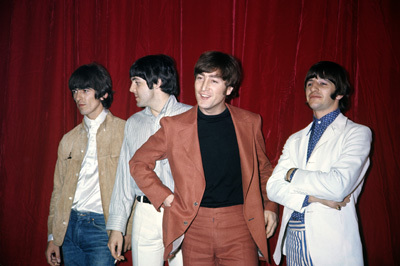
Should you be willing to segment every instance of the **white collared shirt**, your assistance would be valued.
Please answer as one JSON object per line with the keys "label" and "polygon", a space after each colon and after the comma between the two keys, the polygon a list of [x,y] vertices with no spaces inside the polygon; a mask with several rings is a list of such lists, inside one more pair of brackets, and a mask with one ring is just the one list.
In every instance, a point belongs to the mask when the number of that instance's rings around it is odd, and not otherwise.
{"label": "white collared shirt", "polygon": [[103,109],[96,119],[92,120],[85,116],[84,119],[85,128],[88,133],[88,143],[85,155],[81,167],[73,204],[72,209],[82,212],[91,212],[103,214],[102,204],[100,191],[98,170],[97,149],[96,137],[98,129],[105,119],[108,113],[108,109]]}

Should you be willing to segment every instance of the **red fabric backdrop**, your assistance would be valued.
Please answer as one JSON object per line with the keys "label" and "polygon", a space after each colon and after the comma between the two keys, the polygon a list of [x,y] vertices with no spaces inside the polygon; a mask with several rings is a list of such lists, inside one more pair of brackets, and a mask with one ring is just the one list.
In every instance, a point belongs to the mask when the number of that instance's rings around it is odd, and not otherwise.
{"label": "red fabric backdrop", "polygon": [[[58,143],[63,135],[74,127],[81,119],[67,86],[69,76],[78,65],[96,61],[106,66],[111,74],[116,93],[111,112],[125,119],[138,110],[129,91],[129,67],[139,57],[150,54],[165,53],[175,58],[180,76],[181,91],[180,100],[185,103],[195,104],[193,89],[193,66],[200,54],[207,50],[219,50],[233,54],[242,61],[244,78],[239,97],[231,103],[262,115],[268,157],[276,164],[285,141],[290,134],[306,126],[312,120],[312,114],[305,104],[303,81],[307,70],[314,63],[321,60],[331,60],[342,64],[349,72],[355,91],[352,97],[352,108],[347,114],[350,118],[371,128],[375,136],[371,156],[372,163],[359,204],[359,216],[367,265],[400,265],[399,164],[399,120],[398,113],[400,66],[400,6],[397,0],[293,0],[289,1],[243,0],[204,0],[200,1],[166,0],[133,0],[129,1],[95,0],[43,0],[39,1],[18,0],[14,1],[1,1],[0,8],[0,80],[1,150],[0,157],[0,265],[46,265],[44,253],[47,239],[47,219]],[[277,234],[269,241],[272,251],[275,246]]]}

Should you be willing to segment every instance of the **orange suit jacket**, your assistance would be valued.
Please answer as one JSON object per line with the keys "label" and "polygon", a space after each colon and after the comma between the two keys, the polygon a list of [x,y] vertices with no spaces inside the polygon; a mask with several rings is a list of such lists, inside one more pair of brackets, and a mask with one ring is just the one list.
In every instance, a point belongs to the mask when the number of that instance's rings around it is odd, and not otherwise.
{"label": "orange suit jacket", "polygon": [[[198,105],[188,111],[177,116],[165,117],[160,122],[161,128],[138,150],[130,161],[130,171],[137,184],[158,211],[162,205],[164,201],[172,192],[162,183],[153,170],[156,161],[167,158],[169,162],[175,183],[174,193],[174,200],[171,207],[164,207],[163,226],[163,239],[165,248],[164,259],[170,258],[174,240],[180,239],[197,215],[205,188],[205,181],[198,137],[197,120]],[[268,199],[266,193],[266,183],[272,172],[272,168],[265,152],[265,144],[261,129],[261,116],[227,104],[234,124],[239,149],[241,165],[244,203],[243,212],[249,230],[256,244],[266,260],[268,260],[268,251],[263,210],[277,211],[277,204]]]}

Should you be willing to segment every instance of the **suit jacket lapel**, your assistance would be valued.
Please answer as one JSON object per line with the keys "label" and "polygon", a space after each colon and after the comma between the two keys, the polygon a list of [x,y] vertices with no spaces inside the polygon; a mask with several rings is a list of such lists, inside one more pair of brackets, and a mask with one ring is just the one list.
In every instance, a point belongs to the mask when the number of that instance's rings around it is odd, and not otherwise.
{"label": "suit jacket lapel", "polygon": [[201,174],[204,178],[204,173],[200,149],[198,137],[197,120],[197,116],[198,106],[196,105],[190,110],[188,114],[181,122],[183,125],[182,130],[178,131],[178,134],[183,146],[184,147],[188,157],[191,159],[195,167]]}
{"label": "suit jacket lapel", "polygon": [[320,139],[317,143],[313,151],[310,156],[309,161],[312,159],[313,155],[315,155],[319,148],[323,147],[326,143],[328,141],[333,137],[338,134],[339,134],[344,130],[345,124],[347,120],[345,116],[341,114],[339,114],[337,118],[327,127],[325,131],[322,135]]}
{"label": "suit jacket lapel", "polygon": [[252,128],[251,124],[246,121],[246,118],[236,112],[235,108],[233,108],[229,105],[227,105],[230,112],[235,129],[236,136],[238,144],[240,157],[243,187],[244,197],[246,197],[248,192],[249,187],[253,177],[253,173],[254,155],[255,155],[253,139],[254,137],[254,132],[252,132]]}
{"label": "suit jacket lapel", "polygon": [[311,122],[306,128],[302,130],[300,137],[299,135],[297,151],[299,154],[298,153],[299,162],[298,160],[299,166],[299,167],[304,168],[306,167],[307,161],[307,154],[308,144],[311,131],[310,133],[310,131],[312,124]]}

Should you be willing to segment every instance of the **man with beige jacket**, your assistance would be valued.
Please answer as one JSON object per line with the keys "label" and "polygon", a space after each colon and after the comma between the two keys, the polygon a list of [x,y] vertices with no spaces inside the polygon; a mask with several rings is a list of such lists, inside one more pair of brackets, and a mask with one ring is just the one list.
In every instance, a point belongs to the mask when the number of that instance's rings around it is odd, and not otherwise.
{"label": "man with beige jacket", "polygon": [[[71,76],[69,82],[69,88],[80,112],[84,117],[83,122],[64,135],[59,145],[58,154],[54,177],[54,186],[50,206],[48,221],[48,243],[46,251],[47,262],[51,265],[61,265],[60,246],[63,254],[64,265],[113,265],[114,260],[107,246],[108,236],[105,227],[108,216],[110,200],[114,184],[116,172],[123,136],[125,121],[112,115],[108,110],[113,100],[113,95],[111,79],[106,69],[99,64],[90,64],[79,67]],[[130,235],[125,240],[125,251],[130,247]]]}

